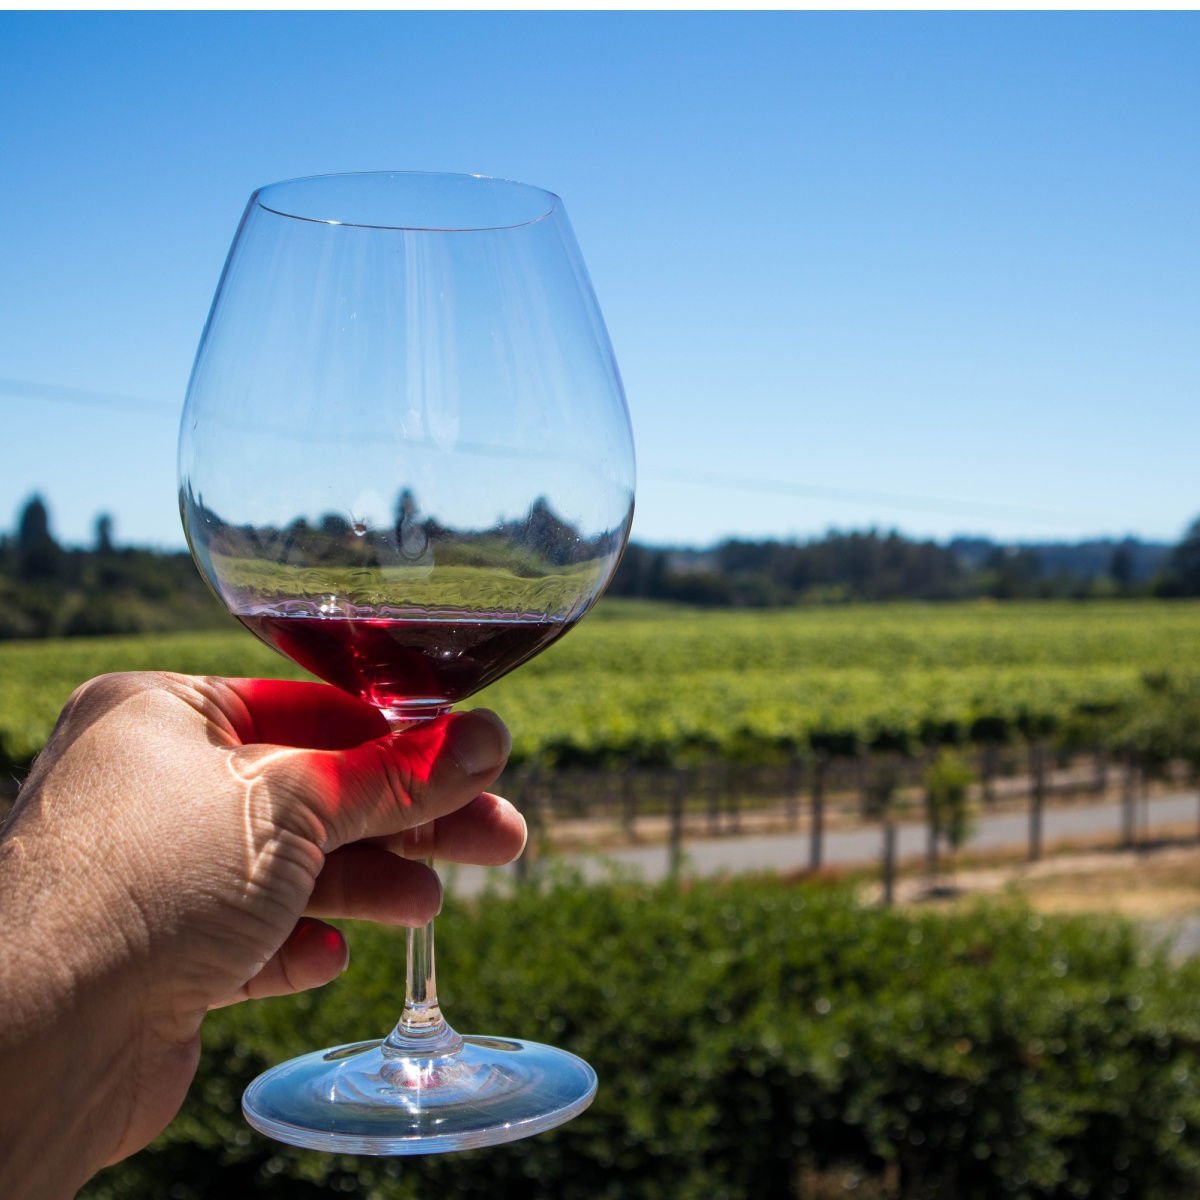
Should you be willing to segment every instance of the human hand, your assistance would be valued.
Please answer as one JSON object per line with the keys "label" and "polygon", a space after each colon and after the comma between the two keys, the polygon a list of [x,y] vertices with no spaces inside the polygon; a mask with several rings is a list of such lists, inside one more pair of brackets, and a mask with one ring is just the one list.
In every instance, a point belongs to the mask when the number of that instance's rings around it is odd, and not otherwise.
{"label": "human hand", "polygon": [[501,772],[511,743],[500,719],[484,711],[452,715],[395,735],[371,707],[325,685],[130,673],[93,679],[70,698],[0,837],[0,1145],[0,1195],[67,1196],[97,1169],[141,1148],[173,1119],[197,1066],[201,1022],[208,1009],[242,999],[293,992],[327,983],[346,967],[346,942],[319,917],[352,917],[406,925],[424,925],[440,908],[440,884],[427,866],[401,856],[422,824],[421,853],[461,862],[499,865],[521,853],[525,823],[509,802],[481,791]]}

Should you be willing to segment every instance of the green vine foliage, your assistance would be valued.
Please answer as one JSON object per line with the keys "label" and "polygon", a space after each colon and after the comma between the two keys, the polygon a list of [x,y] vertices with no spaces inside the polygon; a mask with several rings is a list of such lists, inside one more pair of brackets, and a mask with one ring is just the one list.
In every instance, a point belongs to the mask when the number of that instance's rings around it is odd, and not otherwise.
{"label": "green vine foliage", "polygon": [[151,1149],[101,1174],[83,1193],[87,1200],[256,1196],[292,1199],[341,1194],[379,1200],[452,1196],[459,1200],[750,1200],[842,1194],[849,1179],[860,1196],[973,1200],[1195,1196],[1200,1178],[1200,966],[1175,966],[1127,926],[1109,921],[1043,918],[1008,903],[953,915],[910,915],[861,907],[847,890],[798,888],[757,879],[679,889],[622,882],[586,887],[561,879],[449,907],[439,924],[443,1000],[458,1029],[554,1041],[589,1058],[601,1078],[599,1096],[590,1111],[557,1132],[492,1150],[417,1159],[369,1159],[295,1151],[253,1135],[239,1117],[239,1092],[259,1069],[304,1050],[383,1034],[398,1012],[402,940],[395,932],[352,927],[352,964],[344,979],[318,992],[219,1011],[208,1018],[201,1069],[182,1114]]}
{"label": "green vine foliage", "polygon": [[976,780],[975,772],[959,752],[952,747],[942,747],[926,769],[924,778],[930,817],[939,832],[953,851],[958,851],[972,834],[974,814],[969,800],[969,788]]}
{"label": "green vine foliage", "polygon": [[[996,744],[1028,737],[1064,745],[1200,761],[1200,606],[1191,602],[1132,601],[1120,604],[905,605],[776,612],[701,612],[654,605],[605,602],[578,630],[471,701],[496,707],[514,731],[514,766],[526,760],[547,766],[684,765],[707,756],[742,764],[778,761],[795,755],[850,754],[860,749],[906,753],[969,741]],[[0,643],[0,769],[20,771],[40,749],[71,689],[93,674],[115,670],[174,670],[194,673],[303,676],[301,670],[236,628],[230,632]]]}

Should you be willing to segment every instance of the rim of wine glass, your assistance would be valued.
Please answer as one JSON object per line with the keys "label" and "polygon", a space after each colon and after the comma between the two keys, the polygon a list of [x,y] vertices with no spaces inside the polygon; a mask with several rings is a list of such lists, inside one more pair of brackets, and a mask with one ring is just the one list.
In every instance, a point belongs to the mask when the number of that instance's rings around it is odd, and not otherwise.
{"label": "rim of wine glass", "polygon": [[[562,201],[558,195],[544,188],[503,177],[491,176],[478,173],[405,170],[383,170],[379,171],[338,172],[289,178],[261,186],[252,193],[252,203],[265,211],[282,218],[332,226],[404,232],[451,233],[491,232],[522,228],[546,220],[561,207]],[[265,203],[263,198],[266,193],[300,184],[337,180],[370,179],[382,180],[387,178],[474,181],[521,190],[541,196],[547,202],[544,210],[525,220],[475,224],[435,224],[378,223],[358,221],[346,221],[325,217],[307,216]]]}

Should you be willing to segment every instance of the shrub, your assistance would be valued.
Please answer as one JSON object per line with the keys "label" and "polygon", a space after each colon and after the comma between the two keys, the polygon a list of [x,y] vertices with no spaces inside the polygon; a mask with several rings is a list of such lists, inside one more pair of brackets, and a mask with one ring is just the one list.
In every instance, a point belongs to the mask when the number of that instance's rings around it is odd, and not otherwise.
{"label": "shrub", "polygon": [[458,1029],[554,1041],[589,1058],[602,1080],[594,1107],[558,1132],[491,1150],[417,1159],[372,1159],[294,1151],[253,1135],[238,1114],[241,1088],[263,1067],[303,1050],[384,1034],[399,1013],[403,940],[390,931],[352,927],[353,964],[344,980],[316,993],[223,1010],[208,1018],[202,1066],[182,1115],[150,1149],[101,1175],[83,1194],[92,1200],[348,1194],[379,1200],[438,1196],[575,1200],[705,1200],[824,1195],[805,1181],[847,1177],[864,1181],[863,1194],[964,1199],[1194,1195],[1200,1182],[1200,969],[1174,966],[1124,924],[1077,919],[1044,919],[1009,904],[952,916],[912,916],[863,908],[847,893],[751,880],[677,890],[616,882],[587,888],[563,881],[449,908],[440,921],[443,998]]}

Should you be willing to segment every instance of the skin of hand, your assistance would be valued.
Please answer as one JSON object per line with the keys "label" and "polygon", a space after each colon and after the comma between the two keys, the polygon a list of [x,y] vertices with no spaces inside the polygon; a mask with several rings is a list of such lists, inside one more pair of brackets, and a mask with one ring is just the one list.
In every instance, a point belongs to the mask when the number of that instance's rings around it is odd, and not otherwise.
{"label": "skin of hand", "polygon": [[332,981],[348,962],[343,935],[319,917],[360,918],[400,925],[424,925],[441,907],[440,883],[426,865],[403,857],[406,849],[428,854],[447,860],[497,865],[517,857],[525,843],[525,821],[510,803],[484,791],[504,767],[511,741],[499,718],[484,710],[442,717],[396,734],[372,707],[322,684],[126,673],[95,678],[72,695],[0,834],[0,1197],[46,1200],[72,1195],[94,1171],[143,1147],[174,1118],[197,1067],[202,1019],[210,1009],[240,1000],[300,991]]}

